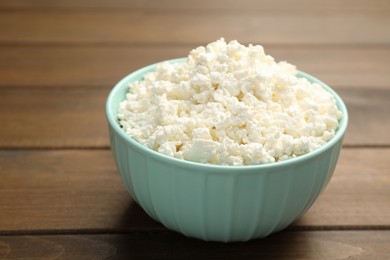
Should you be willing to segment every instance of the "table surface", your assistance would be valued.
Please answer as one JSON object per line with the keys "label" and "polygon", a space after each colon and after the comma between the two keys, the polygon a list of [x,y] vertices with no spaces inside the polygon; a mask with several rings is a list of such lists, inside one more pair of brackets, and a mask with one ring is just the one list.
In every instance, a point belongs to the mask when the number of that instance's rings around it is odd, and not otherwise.
{"label": "table surface", "polygon": [[[100,0],[92,1],[0,0],[0,259],[90,259],[153,258],[238,258],[311,259],[390,259],[390,21],[390,0],[331,0],[327,1],[247,0],[148,1]],[[350,115],[350,123],[336,171],[328,187],[309,211],[284,231],[263,239],[242,243],[227,244],[204,242],[169,231],[149,218],[133,201],[122,184],[111,154],[104,112],[105,99],[112,86],[123,76],[142,66],[166,59],[185,56],[191,49],[215,40],[221,37],[238,40],[242,43],[262,44],[267,52],[279,60],[286,60],[326,82],[339,93],[346,102]]]}

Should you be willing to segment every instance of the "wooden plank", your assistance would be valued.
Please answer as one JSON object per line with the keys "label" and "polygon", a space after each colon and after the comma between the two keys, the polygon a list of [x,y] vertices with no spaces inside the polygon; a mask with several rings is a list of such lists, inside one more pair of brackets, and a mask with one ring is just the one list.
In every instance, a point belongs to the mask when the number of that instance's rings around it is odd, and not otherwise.
{"label": "wooden plank", "polygon": [[[51,151],[40,150],[36,151],[0,151],[0,213],[0,234],[18,234],[25,232],[73,232],[79,230],[83,232],[114,232],[155,230],[166,230],[151,219],[133,202],[124,187],[116,170],[110,151],[91,151],[69,150]],[[390,149],[343,149],[335,174],[328,187],[311,209],[290,228],[295,230],[310,229],[356,228],[371,229],[390,228],[390,209],[388,205],[390,194],[390,178],[388,164]]]}
{"label": "wooden plank", "polygon": [[40,150],[32,151],[6,151],[0,151],[0,213],[0,233],[7,231],[34,230],[74,230],[85,229],[99,231],[99,230],[116,230],[163,229],[151,219],[134,203],[125,189],[118,174],[110,151],[87,151],[73,150],[51,151]]}
{"label": "wooden plank", "polygon": [[28,86],[51,87],[62,86],[66,87],[71,86],[112,86],[124,76],[137,69],[150,64],[164,60],[186,56],[192,47],[129,47],[125,46],[109,47],[41,46],[16,46],[8,47],[2,46],[0,49],[0,86]]}
{"label": "wooden plank", "polygon": [[117,234],[109,235],[61,235],[51,236],[47,235],[33,236],[0,236],[0,256],[9,259],[20,259],[24,258],[43,259],[159,259],[236,259],[240,258],[251,259],[347,259],[390,259],[390,231],[350,231],[346,232],[336,231],[329,232],[317,231],[315,232],[282,232],[266,238],[243,243],[222,243],[208,242],[187,238],[172,232]]}
{"label": "wooden plank", "polygon": [[[60,148],[108,147],[109,143],[107,127],[105,116],[105,103],[110,87],[98,88],[77,88],[38,88],[33,89],[23,88],[0,88],[0,118],[1,122],[0,133],[0,147],[7,148],[29,148],[33,147]],[[345,101],[349,110],[350,116],[349,126],[344,143],[349,146],[354,145],[377,145],[381,146],[390,145],[390,137],[388,133],[390,126],[390,120],[388,116],[390,109],[390,90],[373,88],[361,89],[337,89],[337,90]]]}
{"label": "wooden plank", "polygon": [[52,89],[48,91],[44,89],[9,89],[0,89],[0,118],[1,122],[0,133],[0,146],[3,147],[71,147],[107,147],[109,142],[107,126],[105,116],[105,101],[110,88],[71,88],[64,89],[60,88]]}
{"label": "wooden plank", "polygon": [[0,8],[5,9],[13,8],[22,9],[42,9],[46,8],[59,9],[122,9],[126,8],[130,9],[134,9],[185,10],[234,10],[235,12],[243,10],[248,11],[258,10],[276,11],[274,10],[304,11],[308,10],[333,11],[356,11],[379,10],[390,10],[390,3],[386,0],[374,0],[370,1],[360,0],[345,0],[341,1],[337,0],[322,1],[302,0],[297,0],[290,4],[283,0],[243,0],[239,1],[231,0],[219,0],[209,1],[205,0],[191,1],[169,0],[160,1],[158,0],[148,0],[150,1],[136,0],[129,1],[123,0],[113,0],[109,1],[101,0],[88,0],[80,1],[76,0],[60,1],[34,0],[36,1],[26,0],[2,0],[0,3]]}
{"label": "wooden plank", "polygon": [[121,10],[108,12],[102,11],[65,11],[61,10],[41,11],[33,11],[13,11],[3,12],[0,17],[0,27],[2,31],[0,38],[0,44],[27,43],[33,44],[46,43],[65,43],[69,44],[108,43],[114,44],[119,43],[203,43],[210,42],[221,36],[231,39],[238,39],[242,42],[292,44],[390,44],[390,17],[388,12],[353,12],[349,13],[337,12],[321,12],[293,13],[288,11],[274,12],[258,11],[260,12],[235,13],[191,11],[172,11],[168,10],[165,12]]}
{"label": "wooden plank", "polygon": [[344,140],[344,144],[351,146],[355,145],[359,146],[370,145],[386,146],[390,145],[390,138],[389,134],[390,124],[390,119],[389,115],[390,109],[390,91],[381,89],[371,88],[368,89],[358,90],[335,89],[339,94],[346,104],[349,115],[349,126]]}
{"label": "wooden plank", "polygon": [[[58,46],[0,46],[0,87],[36,86],[43,87],[64,86],[112,86],[121,78],[131,72],[146,65],[168,59],[187,56],[189,51],[198,46],[194,44],[186,46],[130,46],[104,47],[94,46],[88,47],[74,46],[70,47]],[[311,73],[330,85],[335,87],[352,88],[373,87],[390,88],[390,47],[371,48],[357,47],[315,47],[293,46],[278,46],[270,45],[265,47],[266,52],[275,57],[277,61],[285,60],[296,65],[301,70]]]}

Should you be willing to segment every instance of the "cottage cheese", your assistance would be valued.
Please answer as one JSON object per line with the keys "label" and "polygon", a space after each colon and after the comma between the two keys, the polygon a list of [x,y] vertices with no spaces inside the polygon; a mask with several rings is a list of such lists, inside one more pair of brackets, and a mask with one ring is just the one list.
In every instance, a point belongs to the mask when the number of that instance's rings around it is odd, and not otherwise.
{"label": "cottage cheese", "polygon": [[145,75],[144,80],[132,83],[125,100],[121,103],[118,116],[120,124],[128,135],[151,149],[176,158],[202,163],[226,165],[248,165],[268,163],[289,159],[308,153],[321,147],[334,136],[341,114],[332,95],[326,91],[319,85],[297,77],[295,66],[285,62],[275,62],[274,58],[264,53],[263,47],[258,45],[245,47],[236,41],[226,43],[223,38],[204,47],[199,47],[191,51],[183,63],[170,64],[166,62],[158,65],[156,70]]}

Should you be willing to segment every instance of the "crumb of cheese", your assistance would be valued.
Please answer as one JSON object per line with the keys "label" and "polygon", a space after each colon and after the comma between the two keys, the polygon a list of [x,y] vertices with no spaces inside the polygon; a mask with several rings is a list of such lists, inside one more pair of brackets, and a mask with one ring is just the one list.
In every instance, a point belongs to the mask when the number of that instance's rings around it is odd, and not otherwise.
{"label": "crumb of cheese", "polygon": [[145,75],[142,81],[131,83],[125,100],[121,103],[118,116],[121,126],[128,135],[151,149],[176,158],[202,163],[226,165],[248,165],[268,163],[289,159],[308,153],[321,147],[334,136],[341,114],[332,95],[317,84],[296,76],[296,67],[286,62],[275,62],[274,58],[265,54],[262,46],[258,45],[243,46],[235,40],[227,43],[223,38],[204,47],[199,47],[191,51],[184,62],[172,64],[167,62],[157,65],[156,70]]}

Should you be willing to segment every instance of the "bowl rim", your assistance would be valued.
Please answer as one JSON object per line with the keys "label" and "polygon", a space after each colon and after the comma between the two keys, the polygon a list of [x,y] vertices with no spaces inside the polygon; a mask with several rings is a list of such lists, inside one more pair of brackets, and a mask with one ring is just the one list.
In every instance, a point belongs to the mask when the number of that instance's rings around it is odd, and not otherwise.
{"label": "bowl rim", "polygon": [[124,77],[118,82],[114,86],[109,93],[106,102],[105,111],[106,109],[106,118],[109,125],[115,134],[119,135],[125,142],[148,156],[150,156],[157,160],[172,164],[181,167],[199,167],[206,170],[222,170],[229,171],[261,169],[263,170],[278,167],[287,167],[297,163],[302,163],[315,157],[319,156],[336,145],[339,141],[341,143],[347,129],[349,117],[347,108],[340,96],[329,86],[317,78],[305,72],[298,70],[296,75],[299,77],[308,79],[311,83],[317,83],[325,90],[332,94],[336,101],[336,104],[342,113],[342,116],[339,120],[339,124],[334,137],[318,149],[302,155],[282,161],[262,164],[248,165],[224,165],[200,163],[177,158],[166,155],[153,150],[138,142],[126,134],[120,126],[116,118],[111,113],[111,109],[113,101],[115,95],[124,88],[128,88],[130,83],[134,77],[141,76],[153,70],[159,64],[164,62],[177,63],[185,61],[187,58],[176,58],[162,61],[145,66],[132,72]]}

